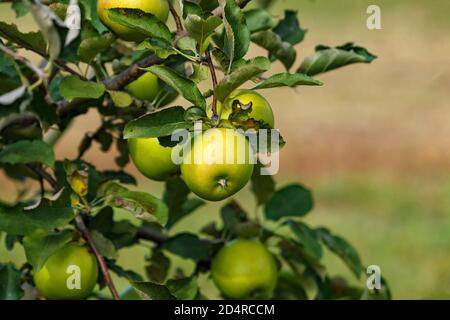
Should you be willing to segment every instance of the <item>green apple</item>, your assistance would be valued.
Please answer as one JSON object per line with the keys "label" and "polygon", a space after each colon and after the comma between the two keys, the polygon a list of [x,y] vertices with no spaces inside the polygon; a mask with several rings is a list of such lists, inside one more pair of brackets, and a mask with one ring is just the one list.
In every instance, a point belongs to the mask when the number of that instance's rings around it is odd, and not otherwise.
{"label": "green apple", "polygon": [[237,299],[248,299],[252,298],[261,299],[271,299],[276,284],[278,275],[276,263],[272,255],[260,241],[251,239],[237,239],[225,245],[217,254],[213,259],[211,269],[212,278],[215,284],[225,297]]}
{"label": "green apple", "polygon": [[39,271],[34,274],[34,280],[36,287],[41,294],[49,299],[83,299],[89,296],[96,284],[98,275],[98,264],[95,256],[90,252],[86,246],[75,243],[69,243],[48,258],[43,267]]}
{"label": "green apple", "polygon": [[109,18],[107,10],[113,8],[120,8],[139,9],[147,13],[151,13],[165,23],[168,19],[169,9],[168,0],[97,0],[97,12],[100,19],[105,25],[113,31],[121,38],[128,41],[141,41],[145,39],[146,36],[133,29],[114,22]]}
{"label": "green apple", "polygon": [[143,300],[137,292],[136,289],[131,286],[128,286],[120,295],[120,299],[123,300]]}
{"label": "green apple", "polygon": [[[252,110],[249,114],[250,117],[258,121],[262,121],[268,125],[272,128],[274,128],[274,115],[271,107],[268,101],[261,95],[255,91],[246,89],[241,89],[233,92],[227,97],[223,103],[217,102],[217,113],[220,114],[221,119],[228,119],[232,111],[233,103],[237,100],[242,105],[247,105],[252,103]],[[210,105],[207,109],[207,114],[210,118],[212,115],[212,106]]]}
{"label": "green apple", "polygon": [[157,76],[150,72],[146,72],[141,76],[137,79],[129,84],[126,88],[129,93],[135,97],[140,100],[153,101],[157,95],[160,89],[158,80]]}
{"label": "green apple", "polygon": [[133,163],[143,175],[150,179],[158,181],[164,181],[172,174],[178,171],[179,167],[173,163],[171,156],[172,150],[174,148],[161,146],[159,142],[158,138],[133,138],[128,140],[129,150]]}
{"label": "green apple", "polygon": [[219,201],[229,197],[243,188],[247,183],[252,175],[254,164],[254,154],[249,142],[245,136],[233,129],[215,128],[206,131],[192,140],[190,148],[184,151],[183,161],[181,165],[181,172],[186,183],[190,190],[198,196],[206,200],[215,201]]}

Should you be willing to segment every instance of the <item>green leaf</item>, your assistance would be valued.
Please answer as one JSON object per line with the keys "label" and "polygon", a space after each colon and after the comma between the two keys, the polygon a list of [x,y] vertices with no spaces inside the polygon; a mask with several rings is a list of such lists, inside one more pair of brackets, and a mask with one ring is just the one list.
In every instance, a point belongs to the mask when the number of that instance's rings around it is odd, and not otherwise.
{"label": "green leaf", "polygon": [[113,207],[122,208],[134,214],[136,218],[150,222],[157,222],[162,225],[166,225],[168,218],[168,209],[165,203],[159,199],[145,192],[131,191],[111,180],[101,187],[106,198],[107,204]]}
{"label": "green leaf", "polygon": [[256,198],[258,206],[259,205],[266,203],[272,196],[275,191],[275,182],[272,177],[273,176],[267,175],[260,175],[260,165],[258,165],[253,172],[251,179],[251,188]]}
{"label": "green leaf", "polygon": [[49,204],[47,201],[43,201],[44,203],[37,208],[32,210],[23,210],[24,204],[19,204],[14,207],[10,207],[0,206],[0,231],[3,231],[9,234],[20,235],[25,235],[33,233],[37,229],[42,229],[48,231],[53,230],[53,229],[66,226],[68,222],[72,220],[74,216],[72,208]]}
{"label": "green leaf", "polygon": [[22,46],[26,46],[43,53],[47,52],[46,51],[46,43],[41,33],[39,32],[32,32],[24,33],[20,32],[14,24],[8,24],[4,22],[0,21],[0,36],[12,42],[17,43]]}
{"label": "green leaf", "polygon": [[247,25],[251,33],[254,33],[260,31],[269,29],[273,27],[273,21],[268,11],[260,8],[255,8],[253,9],[247,10],[244,12],[246,20]]}
{"label": "green leaf", "polygon": [[95,230],[94,229],[91,233],[93,239],[95,244],[101,255],[109,259],[117,259],[118,255],[118,254],[113,242],[109,239],[107,238],[101,233]]}
{"label": "green leaf", "polygon": [[18,300],[23,297],[24,293],[21,287],[21,272],[11,263],[0,265],[0,300]]}
{"label": "green leaf", "polygon": [[31,234],[24,237],[23,240],[23,244],[27,260],[34,268],[34,272],[38,272],[44,265],[48,258],[61,248],[72,240],[72,232],[69,230],[64,230],[60,232],[46,232],[41,230],[37,230]]}
{"label": "green leaf", "polygon": [[108,268],[120,277],[126,278],[127,280],[138,281],[143,281],[143,277],[134,271],[125,269],[115,263],[115,261],[109,260],[105,262],[107,262]]}
{"label": "green leaf", "polygon": [[127,93],[123,91],[116,91],[108,90],[109,95],[110,95],[113,102],[116,107],[118,107],[122,108],[130,106],[133,102],[133,98]]}
{"label": "green leaf", "polygon": [[274,32],[279,35],[282,40],[289,43],[293,45],[297,44],[303,41],[307,30],[301,28],[297,16],[297,11],[289,10],[285,10],[284,17],[273,29],[273,33]]}
{"label": "green leaf", "polygon": [[186,19],[188,15],[193,14],[199,16],[203,16],[203,11],[202,7],[195,3],[194,2],[185,0],[183,3],[182,9],[183,11],[183,19]]}
{"label": "green leaf", "polygon": [[162,137],[171,135],[176,129],[187,129],[191,125],[184,121],[184,109],[179,106],[176,107],[168,108],[161,111],[144,115],[127,123],[124,130],[124,139],[139,138]]}
{"label": "green leaf", "polygon": [[170,68],[166,66],[158,65],[154,65],[154,66],[144,69],[153,73],[170,86],[177,90],[185,99],[191,102],[195,105],[204,109],[205,109],[206,105],[205,99],[194,82],[182,76]]}
{"label": "green leaf", "polygon": [[109,30],[107,27],[103,25],[98,16],[97,11],[97,2],[98,0],[95,1],[91,0],[78,0],[78,1],[81,5],[83,9],[83,15],[84,19],[88,20],[94,26],[98,33],[103,33]]}
{"label": "green leaf", "polygon": [[293,73],[295,74],[287,73],[280,73],[273,75],[261,82],[253,88],[253,90],[262,89],[273,88],[287,86],[293,88],[302,85],[315,86],[319,86],[323,84],[322,82],[314,79],[305,74],[299,73]]}
{"label": "green leaf", "polygon": [[163,199],[168,206],[169,210],[169,220],[167,224],[168,229],[181,219],[201,206],[206,203],[198,198],[188,199],[188,195],[190,194],[190,190],[182,179],[178,176],[176,176],[167,180],[163,197]]}
{"label": "green leaf", "polygon": [[219,17],[213,16],[208,17],[206,20],[197,15],[189,14],[186,19],[184,24],[187,32],[189,33],[189,35],[197,41],[199,48],[199,53],[202,54],[204,50],[204,45],[208,38],[213,34],[215,29],[222,24],[222,20]]}
{"label": "green leaf", "polygon": [[19,18],[26,15],[29,12],[29,8],[20,0],[14,0],[11,5],[12,9],[14,10],[16,14],[16,18]]}
{"label": "green leaf", "polygon": [[332,234],[328,229],[324,228],[317,228],[316,231],[317,235],[328,248],[331,251],[338,255],[354,274],[359,279],[362,269],[362,265],[361,260],[358,253],[354,247],[343,238],[339,236]]}
{"label": "green leaf", "polygon": [[89,63],[94,59],[97,54],[105,51],[110,48],[111,44],[115,41],[115,37],[112,33],[108,32],[99,36],[92,37],[82,40],[78,48],[77,53],[80,58],[80,60],[84,62]]}
{"label": "green leaf", "polygon": [[221,208],[220,212],[221,218],[223,222],[223,228],[225,235],[234,234],[236,226],[244,222],[248,221],[247,217],[247,213],[240,207],[238,203],[234,201],[231,201]]}
{"label": "green leaf", "polygon": [[267,50],[274,56],[281,61],[287,70],[291,68],[295,61],[296,57],[296,52],[292,45],[289,42],[283,41],[279,35],[271,31],[262,31],[252,35],[251,40],[258,45]]}
{"label": "green leaf", "polygon": [[167,281],[166,285],[170,292],[174,296],[179,300],[193,300],[196,298],[199,289],[196,277],[190,277],[186,278],[176,279],[171,279]]}
{"label": "green leaf", "polygon": [[167,240],[162,246],[162,248],[177,255],[186,259],[191,259],[197,261],[202,261],[210,259],[214,249],[214,244],[209,241],[198,238],[195,234],[187,233],[180,233]]}
{"label": "green leaf", "polygon": [[148,37],[154,37],[163,39],[167,41],[172,41],[172,35],[166,24],[159,19],[155,16],[149,13],[146,13],[138,9],[112,8],[114,9],[108,9],[108,15],[111,21],[132,29]]}
{"label": "green leaf", "polygon": [[198,64],[197,63],[193,63],[192,66],[192,74],[188,78],[196,83],[199,83],[203,81],[208,79],[209,75],[209,70],[207,66]]}
{"label": "green leaf", "polygon": [[225,29],[225,37],[224,50],[231,63],[245,56],[248,50],[250,43],[250,32],[245,20],[244,14],[234,0],[219,0],[220,3],[223,9],[223,21]]}
{"label": "green leaf", "polygon": [[286,223],[289,226],[295,237],[296,242],[298,242],[302,247],[304,252],[311,258],[317,261],[319,261],[323,254],[321,245],[318,237],[315,231],[302,222],[291,220],[286,221]]}
{"label": "green leaf", "polygon": [[[197,56],[199,56],[197,48],[197,43],[195,39],[190,36],[187,35],[182,37],[177,40],[177,47],[181,50],[185,51],[189,51],[193,53]],[[188,58],[191,59],[191,56],[186,55],[180,51],[177,52],[181,54],[182,54],[186,57],[190,57]],[[195,56],[195,62],[198,63],[198,60]]]}
{"label": "green leaf", "polygon": [[99,98],[105,93],[105,88],[103,84],[90,81],[86,81],[82,80],[76,76],[67,76],[61,81],[60,88],[60,93],[63,98],[70,101],[76,98]]}
{"label": "green leaf", "polygon": [[159,283],[163,283],[169,271],[170,265],[170,260],[164,254],[161,250],[156,249],[152,250],[152,254],[149,260],[150,264],[146,267],[146,271],[148,278],[152,281]]}
{"label": "green leaf", "polygon": [[266,204],[265,209],[265,217],[271,220],[278,220],[284,217],[293,216],[298,216],[298,217],[306,215],[313,207],[313,199],[310,190],[299,184],[291,184],[276,191],[271,198]]}
{"label": "green leaf", "polygon": [[224,77],[219,83],[216,87],[215,92],[217,97],[219,101],[223,102],[228,96],[231,93],[238,88],[247,81],[252,79],[268,70],[270,67],[270,63],[268,59],[263,57],[257,57],[253,59],[242,65],[230,74]]}
{"label": "green leaf", "polygon": [[158,300],[174,300],[176,299],[165,285],[158,284],[150,282],[130,281],[130,283],[133,287],[139,291],[138,293],[141,295],[143,294],[145,299]]}
{"label": "green leaf", "polygon": [[5,146],[0,152],[0,163],[19,164],[39,163],[44,164],[50,167],[54,167],[55,157],[54,152],[51,146],[41,140],[23,140],[13,144]]}
{"label": "green leaf", "polygon": [[325,46],[317,46],[314,54],[304,59],[298,71],[299,72],[312,76],[332,70],[348,65],[356,63],[371,63],[377,57],[369,52],[364,48],[355,46],[351,43],[346,44],[333,48]]}
{"label": "green leaf", "polygon": [[168,58],[169,56],[174,55],[179,53],[170,43],[170,42],[160,39],[156,38],[151,38],[142,42],[138,45],[137,50],[143,50],[148,49],[154,52],[159,58],[164,59]]}

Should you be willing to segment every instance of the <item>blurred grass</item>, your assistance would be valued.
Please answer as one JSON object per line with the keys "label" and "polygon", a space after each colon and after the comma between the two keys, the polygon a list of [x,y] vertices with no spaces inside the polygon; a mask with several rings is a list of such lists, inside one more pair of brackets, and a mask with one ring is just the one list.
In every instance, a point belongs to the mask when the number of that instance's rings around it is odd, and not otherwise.
{"label": "blurred grass", "polygon": [[[302,26],[308,29],[305,41],[298,47],[299,59],[311,53],[316,44],[338,45],[346,41],[353,41],[368,48],[380,57],[371,66],[355,65],[323,76],[324,88],[313,88],[269,90],[263,92],[274,107],[277,123],[288,143],[281,155],[281,171],[278,179],[285,182],[302,181],[314,190],[316,207],[306,220],[314,225],[324,225],[349,240],[359,250],[366,265],[376,264],[390,283],[395,299],[417,299],[440,296],[450,292],[450,176],[447,171],[450,166],[450,116],[448,83],[450,79],[448,52],[450,48],[449,20],[450,2],[445,0],[423,1],[399,0],[380,0],[376,2],[382,9],[382,31],[368,31],[365,25],[367,5],[374,4],[371,0],[280,0],[272,11],[275,17],[281,16],[285,7],[298,9]],[[56,151],[58,159],[73,158],[82,132],[97,129],[98,116],[92,112],[74,123],[71,132],[62,138]],[[195,231],[208,221],[218,218],[219,204],[210,204],[176,226],[175,231]],[[149,245],[121,251],[119,263],[144,275],[144,257],[149,254]],[[102,168],[114,167],[112,154],[103,154],[96,149],[86,153],[86,159]],[[333,274],[342,274],[352,277],[343,264],[331,254],[326,254],[324,262]],[[0,261],[24,262],[23,250],[18,246],[11,252],[6,251],[0,243]],[[145,182],[140,175],[140,188],[157,195],[162,193],[162,184]],[[251,213],[254,205],[248,188],[237,197]],[[14,22],[14,16],[7,8],[9,4],[0,4],[0,21]],[[1,187],[9,196],[15,193],[15,186],[1,177]],[[33,28],[29,17],[17,20],[22,30],[28,31]],[[175,263],[189,271],[193,264],[177,258]],[[123,279],[117,279],[119,288],[123,289],[127,284]],[[211,283],[206,281],[209,292],[216,292]],[[276,63],[274,72],[281,71],[281,66]],[[252,48],[252,55],[262,52]],[[134,167],[126,168],[135,173]]]}

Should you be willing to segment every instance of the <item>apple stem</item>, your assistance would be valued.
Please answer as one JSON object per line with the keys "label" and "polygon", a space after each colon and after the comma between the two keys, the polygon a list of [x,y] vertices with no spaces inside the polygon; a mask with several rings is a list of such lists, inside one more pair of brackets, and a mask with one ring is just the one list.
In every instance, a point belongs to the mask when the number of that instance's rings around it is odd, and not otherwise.
{"label": "apple stem", "polygon": [[211,75],[213,84],[213,88],[214,94],[213,93],[212,111],[212,122],[214,127],[215,127],[218,121],[217,106],[217,97],[215,91],[215,89],[217,85],[217,78],[214,65],[212,61],[210,51],[208,50],[207,49],[205,53],[207,62]]}
{"label": "apple stem", "polygon": [[96,246],[94,241],[89,230],[84,222],[82,217],[79,213],[75,218],[75,222],[77,227],[80,231],[88,243],[93,252],[96,257],[98,262],[105,281],[115,301],[116,300],[120,300],[120,298],[111,277],[109,271],[108,267],[104,258],[101,254]]}
{"label": "apple stem", "polygon": [[183,26],[181,22],[181,20],[179,16],[171,2],[169,0],[169,9],[175,21],[177,29],[177,33],[182,33],[184,30]]}

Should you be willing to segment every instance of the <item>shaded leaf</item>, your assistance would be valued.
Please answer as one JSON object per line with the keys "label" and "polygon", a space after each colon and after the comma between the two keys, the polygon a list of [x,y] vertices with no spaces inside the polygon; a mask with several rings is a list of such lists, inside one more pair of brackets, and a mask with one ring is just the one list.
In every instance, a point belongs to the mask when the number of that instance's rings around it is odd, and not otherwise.
{"label": "shaded leaf", "polygon": [[260,164],[257,168],[256,166],[254,171],[253,169],[253,174],[251,178],[251,188],[256,198],[258,206],[259,205],[266,203],[272,196],[275,191],[275,182],[272,177],[273,176],[267,175],[260,175]]}
{"label": "shaded leaf", "polygon": [[81,5],[83,9],[83,15],[84,19],[88,20],[94,26],[98,33],[103,33],[109,30],[108,29],[107,27],[103,25],[98,16],[96,6],[97,8],[97,1],[87,0],[78,0],[78,1]]}
{"label": "shaded leaf", "polygon": [[305,216],[313,207],[313,199],[310,190],[299,184],[291,184],[276,191],[271,198],[265,205],[265,217],[271,220],[278,220],[284,217],[293,216]]}
{"label": "shaded leaf", "polygon": [[110,48],[111,44],[115,41],[115,36],[109,32],[99,36],[92,37],[82,40],[78,48],[77,53],[79,56],[81,61],[89,63],[94,59],[97,54],[105,51]]}
{"label": "shaded leaf", "polygon": [[312,76],[342,67],[348,65],[356,63],[370,63],[378,57],[372,54],[364,48],[355,46],[351,43],[346,44],[333,48],[325,46],[317,46],[314,54],[304,59],[304,60],[298,70],[298,72]]}
{"label": "shaded leaf", "polygon": [[171,293],[168,288],[164,285],[154,283],[150,282],[146,282],[130,281],[130,283],[133,287],[139,291],[138,293],[141,295],[143,294],[143,298],[149,300],[147,299],[156,300],[174,300],[175,298]]}
{"label": "shaded leaf", "polygon": [[151,38],[142,42],[138,45],[137,50],[141,50],[148,49],[155,53],[159,58],[164,59],[168,58],[169,56],[174,55],[179,53],[171,44],[171,43],[165,40],[157,38]]}
{"label": "shaded leaf", "polygon": [[23,244],[27,260],[34,268],[34,272],[38,272],[44,265],[47,259],[72,240],[72,232],[69,230],[64,230],[60,232],[52,232],[48,233],[41,230],[37,230],[31,234],[24,237],[23,240]]}
{"label": "shaded leaf", "polygon": [[234,0],[219,0],[220,3],[223,9],[223,21],[225,29],[224,51],[230,60],[230,63],[244,57],[248,50],[250,43],[250,32],[245,20],[245,17],[242,11]]}
{"label": "shaded leaf", "polygon": [[316,231],[317,235],[328,248],[329,250],[338,255],[354,274],[359,279],[362,269],[362,265],[361,260],[358,253],[354,247],[343,238],[339,236],[332,234],[328,229],[324,228],[317,228]]}
{"label": "shaded leaf", "polygon": [[319,86],[323,84],[322,82],[314,79],[304,74],[300,73],[296,73],[292,74],[288,73],[279,73],[274,75],[273,75],[261,82],[253,88],[253,90],[262,89],[281,87],[285,86],[290,87],[295,87],[303,85],[314,86]]}
{"label": "shaded leaf", "polygon": [[216,28],[222,24],[222,20],[215,16],[211,16],[206,19],[204,19],[197,15],[193,14],[189,14],[186,19],[184,25],[187,31],[191,37],[195,39],[198,44],[199,48],[199,53],[202,54],[205,48],[204,44],[213,33]]}
{"label": "shaded leaf", "polygon": [[138,9],[112,8],[114,9],[108,9],[108,15],[111,21],[132,29],[141,34],[143,34],[148,37],[155,37],[170,41],[172,40],[172,35],[165,23],[152,14],[144,12]]}
{"label": "shaded leaf", "polygon": [[261,8],[252,8],[254,9],[246,10],[244,13],[246,20],[247,25],[251,33],[253,33],[264,30],[270,29],[273,25],[273,21],[268,11]]}
{"label": "shaded leaf", "polygon": [[14,24],[8,24],[0,20],[0,36],[12,42],[17,43],[22,46],[26,46],[34,49],[39,52],[46,52],[46,43],[41,33],[39,32],[32,32],[24,33],[20,32]]}
{"label": "shaded leaf", "polygon": [[279,35],[271,31],[262,31],[252,35],[251,40],[258,45],[267,50],[271,54],[281,61],[287,70],[291,68],[295,61],[296,57],[296,51],[289,42],[283,41]]}
{"label": "shaded leaf", "polygon": [[27,211],[23,210],[24,204],[19,204],[14,207],[10,207],[0,206],[0,231],[4,231],[9,234],[20,235],[25,235],[33,233],[37,229],[41,229],[49,231],[61,227],[66,226],[68,222],[72,220],[74,216],[73,208],[63,207],[56,205],[51,205],[46,201],[42,201],[41,205],[35,209]]}
{"label": "shaded leaf", "polygon": [[24,293],[21,287],[21,272],[11,263],[0,265],[0,300],[18,300],[23,297]]}
{"label": "shaded leaf", "polygon": [[127,123],[124,130],[124,139],[137,138],[141,138],[160,137],[169,136],[177,129],[186,129],[190,127],[189,123],[185,122],[184,117],[184,109],[178,106],[176,107],[168,108],[158,112],[147,114]]}
{"label": "shaded leaf", "polygon": [[187,277],[189,278],[175,279],[171,279],[167,281],[166,285],[169,290],[173,296],[180,300],[194,300],[197,295],[199,289],[196,277]]}
{"label": "shaded leaf", "polygon": [[160,65],[154,65],[154,66],[144,69],[153,73],[170,86],[177,90],[185,99],[191,102],[195,105],[202,108],[206,108],[206,102],[203,96],[194,82],[182,76],[170,68],[166,66]]}
{"label": "shaded leaf", "polygon": [[170,265],[170,260],[165,256],[161,250],[153,250],[152,255],[149,261],[151,263],[146,267],[147,275],[150,280],[159,283],[163,283],[166,278]]}
{"label": "shaded leaf", "polygon": [[253,59],[240,66],[234,71],[230,74],[226,76],[220,81],[216,87],[215,92],[219,101],[223,102],[228,96],[231,93],[238,88],[247,81],[267,71],[270,67],[270,63],[268,59],[263,57],[257,57]]}
{"label": "shaded leaf", "polygon": [[214,248],[214,244],[209,241],[198,238],[195,234],[187,233],[180,233],[167,240],[162,246],[162,248],[171,252],[177,255],[186,259],[191,259],[196,261],[209,260],[213,252]]}
{"label": "shaded leaf", "polygon": [[44,164],[50,167],[54,167],[55,157],[54,152],[51,146],[41,140],[23,140],[13,144],[5,146],[0,152],[0,163],[19,164],[39,163]]}
{"label": "shaded leaf", "polygon": [[279,35],[282,40],[287,42],[293,45],[297,44],[304,40],[305,35],[307,31],[306,29],[302,29],[298,20],[297,11],[289,10],[285,10],[284,17],[273,29],[273,33],[274,32]]}
{"label": "shaded leaf", "polygon": [[11,8],[15,11],[16,15],[16,18],[19,18],[26,15],[29,11],[29,8],[20,0],[14,0],[13,2],[12,0]]}
{"label": "shaded leaf", "polygon": [[76,98],[99,98],[105,93],[105,88],[103,84],[90,81],[86,81],[82,80],[76,76],[67,76],[61,81],[60,88],[60,93],[62,97],[69,101],[70,101]]}
{"label": "shaded leaf", "polygon": [[319,261],[322,256],[322,248],[319,239],[314,230],[302,222],[291,220],[286,221],[286,223],[289,226],[295,237],[295,239],[302,247],[305,253],[314,260]]}
{"label": "shaded leaf", "polygon": [[107,238],[101,233],[95,230],[94,230],[90,232],[95,244],[101,255],[109,259],[115,259],[119,256],[113,242],[111,240]]}
{"label": "shaded leaf", "polygon": [[167,180],[164,194],[163,198],[165,202],[169,208],[169,220],[167,224],[168,229],[181,219],[201,206],[205,204],[205,202],[197,198],[189,199],[188,198],[190,191],[189,189],[181,177],[177,176],[171,178]]}
{"label": "shaded leaf", "polygon": [[114,182],[109,182],[102,186],[103,191],[106,197],[107,202],[110,206],[115,207],[122,208],[134,214],[136,218],[150,222],[157,222],[162,225],[166,225],[168,218],[168,209],[165,203],[159,199],[145,192],[131,191],[124,187]]}

